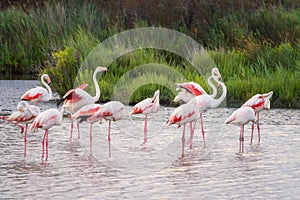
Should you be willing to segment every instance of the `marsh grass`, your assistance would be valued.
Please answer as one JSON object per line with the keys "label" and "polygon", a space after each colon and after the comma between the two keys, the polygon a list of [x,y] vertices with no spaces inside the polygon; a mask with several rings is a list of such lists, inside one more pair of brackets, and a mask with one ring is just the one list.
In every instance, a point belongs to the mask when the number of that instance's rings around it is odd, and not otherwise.
{"label": "marsh grass", "polygon": [[[270,104],[274,107],[300,108],[299,102],[300,92],[300,47],[299,43],[300,33],[300,12],[298,7],[291,4],[283,6],[273,5],[272,9],[261,7],[257,10],[245,3],[242,12],[223,12],[213,5],[206,5],[209,9],[205,9],[200,2],[190,9],[200,8],[204,12],[195,12],[193,20],[181,20],[186,19],[181,13],[174,17],[178,20],[168,24],[169,15],[164,20],[159,16],[153,16],[153,18],[161,19],[161,24],[187,34],[209,49],[209,54],[213,59],[220,71],[228,90],[228,105],[233,106],[238,106],[254,94],[275,91]],[[9,8],[0,12],[0,40],[1,44],[0,59],[0,73],[10,74],[30,72],[35,78],[43,72],[51,74],[51,79],[57,79],[51,86],[61,95],[74,86],[75,77],[80,77],[77,83],[89,83],[87,90],[93,94],[94,88],[90,78],[92,73],[91,68],[77,73],[87,55],[102,41],[117,33],[136,27],[146,27],[160,24],[160,22],[151,22],[152,16],[143,16],[137,13],[127,13],[122,7],[108,6],[95,1],[50,1],[47,6],[25,10]],[[186,80],[200,83],[206,91],[210,91],[206,81],[188,62],[178,56],[171,53],[148,49],[142,49],[123,56],[109,65],[109,72],[105,73],[99,77],[99,84],[102,90],[102,95],[100,101],[110,101],[113,97],[113,88],[126,73],[136,67],[150,63],[157,63],[165,66],[169,66],[184,76]],[[162,102],[173,106],[172,100],[174,96],[174,86],[168,85],[166,81],[166,77],[154,75],[154,79],[160,80],[162,84],[131,82],[135,91],[131,91],[129,103],[134,103],[152,95],[156,89],[160,89]],[[169,10],[168,4],[162,4],[159,9]],[[210,8],[214,8],[215,14],[211,12]],[[171,78],[173,82],[178,81]],[[249,11],[245,8],[249,6]],[[141,88],[136,86],[141,84]]]}

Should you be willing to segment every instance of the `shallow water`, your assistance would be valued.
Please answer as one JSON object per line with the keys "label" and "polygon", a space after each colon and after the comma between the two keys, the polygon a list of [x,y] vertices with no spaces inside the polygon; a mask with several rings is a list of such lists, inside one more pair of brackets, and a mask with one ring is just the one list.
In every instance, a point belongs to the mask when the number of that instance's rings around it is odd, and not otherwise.
{"label": "shallow water", "polygon": [[[10,124],[0,121],[0,197],[4,199],[10,198],[27,199],[53,198],[116,199],[126,198],[133,199],[145,198],[150,199],[235,199],[240,198],[251,199],[298,199],[300,183],[300,139],[299,135],[300,121],[300,110],[274,109],[261,112],[261,144],[257,145],[255,136],[253,145],[248,144],[250,138],[251,126],[247,125],[245,129],[245,154],[238,154],[239,140],[239,127],[232,125],[224,125],[224,120],[235,110],[230,108],[221,108],[210,110],[204,114],[204,122],[207,140],[207,147],[204,151],[199,123],[196,127],[193,150],[188,149],[189,136],[188,125],[186,129],[186,142],[185,157],[181,159],[181,134],[182,128],[170,127],[165,127],[166,120],[174,108],[161,107],[160,112],[149,117],[148,144],[143,146],[143,116],[128,116],[123,120],[112,124],[111,137],[111,159],[108,155],[107,130],[107,123],[93,125],[93,155],[89,155],[89,125],[85,123],[80,124],[81,140],[77,140],[77,131],[75,127],[72,141],[69,137],[70,120],[66,117],[62,126],[49,129],[49,160],[41,163],[41,142],[44,132],[28,133],[27,158],[23,158],[23,137],[20,133],[18,128]],[[24,91],[39,83],[35,81],[0,81],[1,96],[0,101],[0,115],[12,113],[15,109],[18,99]],[[54,102],[40,104],[45,109],[56,106]],[[127,111],[132,107],[126,107]]]}

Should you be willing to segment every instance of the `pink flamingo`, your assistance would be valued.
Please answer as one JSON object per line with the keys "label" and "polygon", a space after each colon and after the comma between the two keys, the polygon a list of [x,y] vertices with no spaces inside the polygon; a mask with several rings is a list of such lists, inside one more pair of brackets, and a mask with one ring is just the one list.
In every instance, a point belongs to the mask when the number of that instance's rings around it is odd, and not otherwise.
{"label": "pink flamingo", "polygon": [[[72,119],[72,120],[78,122],[79,120],[79,123],[85,121],[94,114],[101,108],[101,105],[99,104],[89,104],[87,105],[86,105],[81,108],[69,117],[73,118]],[[92,128],[93,122],[97,121],[99,120],[94,120],[96,121],[89,121],[90,125],[90,152],[92,155]],[[78,131],[79,133],[79,127],[77,127]]]}
{"label": "pink flamingo", "polygon": [[125,107],[121,102],[117,101],[111,101],[106,103],[96,112],[96,113],[87,119],[87,122],[91,122],[104,119],[108,121],[109,121],[108,130],[108,135],[109,153],[109,157],[111,157],[111,150],[110,145],[111,139],[110,137],[111,121],[115,121],[113,122],[120,120],[124,118],[125,111]]}
{"label": "pink flamingo", "polygon": [[[26,157],[26,150],[27,132],[28,124],[32,122],[36,116],[40,113],[40,109],[38,107],[31,105],[24,101],[20,101],[18,104],[17,109],[18,107],[18,111],[13,112],[11,115],[7,116],[1,116],[1,119],[11,123],[21,128],[21,134],[23,134],[24,132],[24,157]],[[25,132],[24,131],[24,127],[18,124],[21,123],[25,124]]]}
{"label": "pink flamingo", "polygon": [[[93,97],[85,91],[84,92],[84,88],[88,85],[84,84],[74,89],[69,90],[63,97],[64,105],[63,103],[63,108],[66,108],[73,113],[77,111],[82,107],[88,104],[93,104],[99,100],[100,96],[100,90],[96,77],[99,72],[102,72],[107,71],[107,67],[97,67],[93,74],[93,80],[96,90],[96,95]],[[71,123],[70,138],[72,138],[72,132],[74,124],[74,123],[73,119]],[[80,138],[79,131],[78,133],[78,139]],[[77,122],[77,127],[79,127],[79,125]]]}
{"label": "pink flamingo", "polygon": [[[178,128],[182,125],[183,125],[183,129],[182,136],[181,141],[182,139],[182,157],[184,157],[184,152],[185,134],[185,124],[191,122],[195,121],[198,119],[199,115],[199,110],[195,105],[188,103],[187,104],[183,104],[175,109],[171,114],[169,117],[167,124],[167,126],[171,125],[172,124],[178,124]],[[191,133],[195,130],[193,129],[191,125],[190,128]]]}
{"label": "pink flamingo", "polygon": [[[196,96],[204,95],[208,95],[206,91],[197,83],[193,82],[185,82],[181,84],[176,84],[177,90],[181,90],[177,96],[175,97],[173,101],[175,102],[179,102],[180,100],[186,103],[188,102]],[[209,86],[213,89],[213,93],[210,96],[214,98],[217,94],[217,90],[216,86],[212,83],[212,79],[214,79],[217,83],[220,81],[221,77],[221,75],[218,69],[219,68],[213,68],[211,72],[211,76],[208,78],[208,82]],[[190,122],[190,128],[192,131],[192,122]],[[192,132],[191,133],[191,137],[189,138],[193,138]],[[194,123],[194,128],[196,124],[196,120]],[[190,148],[192,148],[192,145],[190,145]],[[220,86],[220,84],[217,85]]]}
{"label": "pink flamingo", "polygon": [[250,122],[250,121],[254,123],[255,119],[255,114],[254,110],[250,107],[242,107],[234,111],[230,117],[226,119],[225,124],[229,124],[230,123],[241,126],[240,127],[240,143],[239,152],[242,153],[244,152],[244,125]]}
{"label": "pink flamingo", "polygon": [[[222,87],[222,95],[217,99],[214,98],[210,95],[203,95],[197,96],[190,100],[189,103],[196,105],[198,107],[200,114],[200,121],[202,132],[203,141],[204,145],[204,149],[206,147],[205,136],[204,130],[203,123],[202,113],[206,111],[208,109],[210,109],[218,107],[223,101],[226,97],[227,93],[227,88],[223,82],[219,81],[218,80],[218,84]],[[190,147],[191,149],[192,147],[192,143],[193,135],[194,131],[193,131],[190,138],[191,138]],[[193,129],[196,127],[192,128]]]}
{"label": "pink flamingo", "polygon": [[[49,74],[44,74],[41,76],[41,80],[42,84],[47,88],[40,87],[38,86],[27,91],[22,95],[20,99],[22,100],[26,100],[34,102],[35,106],[39,102],[49,101],[52,97],[52,91],[49,85],[51,81],[49,76],[47,75]],[[46,83],[45,80],[46,79],[48,83],[48,84]]]}
{"label": "pink flamingo", "polygon": [[42,161],[44,158],[44,146],[46,142],[46,157],[45,159],[47,162],[48,158],[48,131],[51,127],[55,126],[59,126],[63,123],[62,122],[63,109],[61,109],[61,112],[56,109],[51,108],[42,112],[37,116],[33,122],[30,127],[30,130],[41,128],[41,129],[45,130],[44,136],[42,142]]}
{"label": "pink flamingo", "polygon": [[[193,97],[205,94],[206,96],[207,94],[207,93],[198,83],[192,82],[183,82],[185,83],[177,84],[176,85],[177,90],[182,90],[178,94],[174,99],[173,101],[175,102],[179,102],[181,100],[186,103],[192,99]],[[211,72],[212,73],[210,77],[208,78],[208,82],[209,86],[213,89],[213,94],[212,92],[211,96],[214,97],[217,95],[217,89],[211,80],[213,79],[217,82],[221,79],[221,75],[218,69],[219,68],[213,68]]]}
{"label": "pink flamingo", "polygon": [[132,109],[130,114],[142,114],[145,116],[144,123],[144,144],[148,143],[147,142],[147,118],[148,114],[158,112],[160,104],[159,103],[159,94],[160,92],[161,91],[157,90],[152,98],[148,98],[143,100],[135,105]]}
{"label": "pink flamingo", "polygon": [[[260,135],[259,112],[263,110],[269,110],[270,108],[270,98],[272,97],[273,93],[273,91],[270,91],[272,92],[261,94],[257,94],[255,95],[243,104],[242,107],[250,107],[254,110],[257,120],[256,120],[258,132],[258,144],[260,144]],[[250,144],[252,144],[254,132],[254,122],[252,125],[252,131],[251,135]]]}

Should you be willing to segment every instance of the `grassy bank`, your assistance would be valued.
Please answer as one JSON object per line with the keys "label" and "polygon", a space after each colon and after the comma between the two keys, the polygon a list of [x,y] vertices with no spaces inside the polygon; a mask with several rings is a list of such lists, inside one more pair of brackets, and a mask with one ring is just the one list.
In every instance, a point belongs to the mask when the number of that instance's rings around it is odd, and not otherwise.
{"label": "grassy bank", "polygon": [[[205,4],[198,3],[191,1],[187,4],[182,4],[178,1],[164,1],[158,5],[151,5],[146,15],[141,5],[129,1],[121,1],[120,6],[113,3],[101,4],[91,0],[89,1],[50,1],[45,5],[32,6],[27,5],[26,9],[22,8],[6,8],[0,13],[1,29],[0,73],[4,74],[23,73],[30,72],[36,78],[39,74],[46,72],[52,75],[54,89],[62,94],[73,86],[77,69],[91,50],[104,40],[115,34],[131,28],[153,26],[161,26],[177,30],[190,36],[208,49],[209,53],[219,68],[228,89],[227,105],[238,106],[252,95],[274,90],[271,107],[300,108],[300,47],[299,43],[300,33],[300,12],[299,5],[288,1],[280,5],[271,1],[267,4],[261,5],[255,5],[244,1],[232,3],[215,1]],[[204,88],[209,89],[202,79],[184,59],[167,52],[147,49],[137,51],[118,59],[109,66],[109,72],[103,75],[99,83],[102,89],[101,102],[110,100],[113,87],[126,72],[134,67],[148,63],[157,63],[170,66],[182,74],[188,79],[204,84]],[[174,95],[169,89],[162,85],[153,84],[149,87],[143,86],[133,94],[130,104],[136,102],[150,95],[158,88],[162,90],[162,102],[170,105]],[[177,13],[176,17],[171,13]],[[165,17],[161,17],[163,12]]]}

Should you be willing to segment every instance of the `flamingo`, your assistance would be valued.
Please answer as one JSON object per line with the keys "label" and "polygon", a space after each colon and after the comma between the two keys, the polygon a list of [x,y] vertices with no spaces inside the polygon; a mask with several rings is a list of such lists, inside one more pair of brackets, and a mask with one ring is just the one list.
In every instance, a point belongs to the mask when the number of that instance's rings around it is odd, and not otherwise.
{"label": "flamingo", "polygon": [[[177,90],[181,89],[181,92],[175,97],[173,101],[175,102],[179,102],[181,100],[186,103],[196,96],[204,95],[208,95],[206,91],[197,83],[193,82],[185,82],[181,84],[176,84]],[[218,69],[219,68],[213,68],[211,72],[211,76],[208,78],[208,82],[209,86],[213,89],[213,94],[212,92],[211,96],[214,97],[217,95],[217,89],[213,83],[212,84],[212,79],[214,79],[218,84],[218,80],[219,82],[221,78],[221,75]],[[192,122],[190,122],[190,129],[192,130]],[[196,124],[196,120],[194,123],[194,128]],[[192,131],[191,133],[191,139],[192,137]],[[219,83],[218,86],[220,86]],[[189,147],[192,148],[192,146]]]}
{"label": "flamingo", "polygon": [[250,107],[241,107],[232,113],[231,116],[226,119],[225,124],[229,124],[229,123],[237,125],[241,126],[240,127],[240,143],[239,152],[242,153],[244,152],[244,125],[250,122],[250,121],[254,123],[255,119],[255,111]]}
{"label": "flamingo", "polygon": [[110,145],[111,139],[110,137],[111,121],[115,121],[113,122],[120,120],[124,118],[125,111],[125,107],[121,102],[117,101],[111,101],[102,105],[102,106],[95,114],[88,118],[87,117],[87,122],[91,122],[103,119],[108,121],[109,122],[108,129],[108,137],[109,153],[109,157],[111,157],[111,150]]}
{"label": "flamingo", "polygon": [[[7,116],[1,116],[1,119],[11,123],[21,128],[21,134],[23,134],[24,132],[24,157],[26,157],[26,141],[28,124],[32,122],[36,116],[40,113],[40,109],[37,106],[31,105],[24,101],[20,101],[17,107],[18,111],[13,112],[11,115]],[[24,123],[25,125],[25,132],[24,131],[24,127],[18,124],[20,123]]]}
{"label": "flamingo", "polygon": [[[20,99],[22,100],[26,100],[34,102],[35,105],[39,104],[38,103],[38,102],[42,102],[49,101],[52,97],[52,91],[50,87],[49,86],[50,82],[51,82],[50,78],[48,74],[44,74],[41,76],[41,80],[42,84],[46,87],[46,89],[42,87],[38,86],[27,91],[22,95]],[[46,83],[45,80],[46,79],[48,83],[48,84]]]}
{"label": "flamingo", "polygon": [[[257,119],[256,121],[257,125],[258,133],[258,144],[260,144],[260,135],[259,116],[259,112],[263,110],[269,110],[270,108],[270,98],[272,97],[273,93],[273,91],[270,91],[272,92],[261,94],[257,94],[255,95],[243,104],[242,107],[249,107],[253,108]],[[250,144],[252,144],[254,131],[254,122],[252,125],[252,131],[251,135]]]}
{"label": "flamingo", "polygon": [[[182,125],[183,125],[183,129],[182,136],[181,141],[182,139],[182,157],[184,157],[184,152],[185,134],[185,124],[191,122],[195,121],[198,119],[199,115],[199,109],[194,105],[190,103],[186,103],[188,104],[183,104],[175,109],[171,114],[169,117],[167,124],[167,126],[171,125],[172,124],[178,124],[178,128]],[[194,131],[191,125],[190,128],[191,133]]]}
{"label": "flamingo", "polygon": [[[98,83],[96,79],[97,73],[107,71],[107,67],[103,67],[99,66],[101,67],[97,67],[93,74],[93,80],[96,90],[96,95],[93,97],[85,91],[84,92],[84,88],[88,85],[84,84],[74,89],[69,90],[63,97],[64,105],[63,103],[63,108],[67,108],[69,110],[74,113],[75,112],[85,105],[92,104],[93,104],[99,100],[101,92]],[[74,124],[74,123],[73,119],[71,123],[70,138],[72,138],[72,132]],[[78,133],[78,138],[79,140],[80,136]],[[77,122],[77,127],[79,127],[78,123]]]}
{"label": "flamingo", "polygon": [[130,113],[131,115],[134,114],[142,114],[145,116],[144,121],[144,144],[148,143],[147,142],[147,118],[148,114],[158,112],[160,104],[159,103],[159,95],[160,91],[158,90],[156,90],[153,97],[145,99],[135,105],[132,109]]}
{"label": "flamingo", "polygon": [[[86,105],[81,108],[73,114],[69,117],[71,117],[73,121],[79,121],[79,123],[84,121],[91,116],[97,112],[101,107],[101,105],[99,104],[89,104],[87,105]],[[98,121],[96,120],[94,121],[89,121],[90,125],[90,152],[92,155],[92,126],[95,121]],[[79,127],[77,127],[78,131],[79,133]]]}
{"label": "flamingo", "polygon": [[[181,90],[181,92],[175,97],[173,101],[175,102],[179,102],[181,100],[185,102],[186,103],[192,99],[193,97],[205,94],[206,96],[207,94],[207,93],[198,83],[192,82],[183,82],[185,83],[177,84],[176,85],[177,90]],[[214,97],[217,95],[217,89],[213,83],[211,81],[213,78],[216,82],[219,81],[221,79],[221,75],[218,69],[219,68],[213,68],[211,72],[212,73],[210,77],[208,78],[208,82],[209,86],[213,89],[213,94],[212,92],[211,96]]]}
{"label": "flamingo", "polygon": [[[210,109],[218,107],[223,101],[226,97],[227,93],[227,88],[223,82],[219,81],[218,80],[218,84],[222,87],[222,95],[217,99],[214,98],[210,95],[203,95],[197,96],[192,99],[187,103],[190,103],[195,105],[198,107],[200,115],[200,121],[202,132],[203,141],[204,145],[204,149],[206,147],[205,136],[204,130],[203,123],[202,113],[206,111],[208,109]],[[193,135],[194,131],[192,131],[191,137],[190,148],[192,148],[192,143]],[[195,127],[191,128],[194,129]]]}
{"label": "flamingo", "polygon": [[62,124],[62,120],[63,110],[65,109],[61,109],[61,111],[51,108],[42,112],[37,116],[33,122],[30,127],[30,130],[41,128],[41,129],[45,130],[44,136],[42,142],[42,160],[44,160],[44,146],[46,142],[46,157],[45,159],[47,162],[48,158],[48,131],[51,127],[55,126],[59,126]]}

